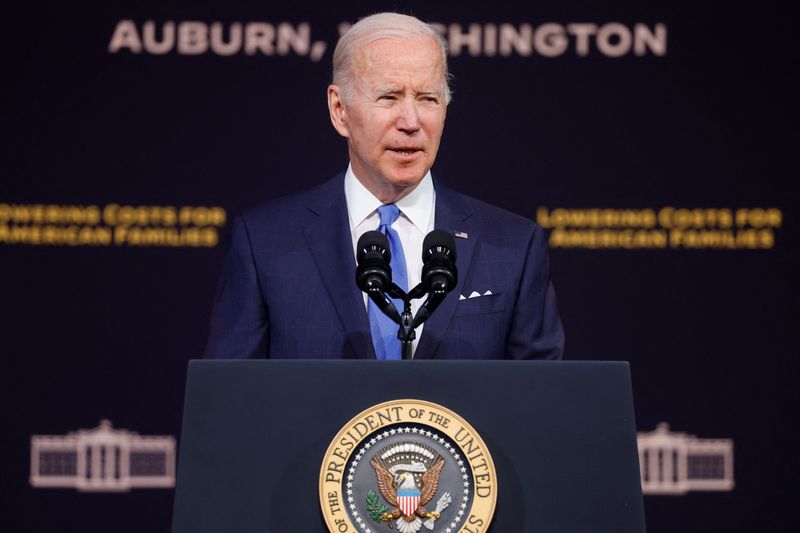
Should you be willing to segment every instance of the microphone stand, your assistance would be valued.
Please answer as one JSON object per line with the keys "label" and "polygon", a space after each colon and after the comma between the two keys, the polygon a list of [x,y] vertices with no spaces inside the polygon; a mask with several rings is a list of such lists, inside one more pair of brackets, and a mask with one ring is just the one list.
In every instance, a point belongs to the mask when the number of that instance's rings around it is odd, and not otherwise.
{"label": "microphone stand", "polygon": [[[370,287],[367,292],[368,297],[375,303],[380,310],[394,322],[399,325],[397,337],[401,342],[401,355],[402,359],[411,359],[411,351],[413,340],[416,338],[415,327],[411,312],[411,295],[417,293],[417,289],[421,288],[421,284],[408,294],[393,282],[384,294],[378,287]],[[404,311],[400,314],[389,296],[402,300],[404,304]]]}
{"label": "microphone stand", "polygon": [[[401,343],[401,356],[403,360],[412,359],[412,346],[416,336],[415,329],[427,320],[457,283],[455,260],[455,244],[452,237],[443,230],[434,230],[426,236],[423,247],[426,251],[423,255],[424,268],[422,274],[424,284],[420,283],[407,293],[394,282],[384,289],[391,278],[387,251],[389,246],[386,236],[377,231],[366,232],[359,240],[358,266],[356,270],[356,283],[385,315],[398,325],[397,337]],[[427,293],[428,297],[420,307],[416,316],[412,315],[411,300],[423,298]],[[403,303],[403,311],[399,312],[391,298],[400,299]]]}
{"label": "microphone stand", "polygon": [[[419,284],[407,293],[393,282],[387,291],[391,297],[403,300],[404,308],[402,314],[398,314],[391,301],[382,294],[384,301],[389,302],[394,313],[384,310],[384,304],[373,299],[379,307],[390,318],[399,325],[397,337],[401,342],[401,355],[403,360],[412,360],[412,346],[416,336],[415,328],[424,322],[443,299],[446,293],[432,292],[415,317],[411,313],[411,300],[425,297],[426,291],[422,283]],[[433,300],[439,300],[433,305],[428,304]]]}

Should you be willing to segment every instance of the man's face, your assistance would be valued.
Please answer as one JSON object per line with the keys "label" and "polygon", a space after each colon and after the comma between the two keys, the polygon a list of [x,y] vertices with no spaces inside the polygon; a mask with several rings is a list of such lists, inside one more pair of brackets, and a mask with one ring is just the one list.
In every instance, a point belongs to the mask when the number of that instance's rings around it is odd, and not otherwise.
{"label": "man's face", "polygon": [[416,186],[433,165],[439,146],[446,113],[444,69],[439,44],[432,38],[421,37],[413,39],[381,39],[360,47],[354,54],[353,67],[355,81],[349,101],[345,101],[338,87],[329,86],[329,105],[333,122],[338,132],[348,139],[349,152],[354,173],[371,192],[384,202],[392,202],[404,196]]}

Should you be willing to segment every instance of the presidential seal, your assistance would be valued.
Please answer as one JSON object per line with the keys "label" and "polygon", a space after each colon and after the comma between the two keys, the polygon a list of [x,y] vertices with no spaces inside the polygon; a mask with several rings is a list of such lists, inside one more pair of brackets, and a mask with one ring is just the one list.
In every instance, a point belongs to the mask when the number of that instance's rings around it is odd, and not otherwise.
{"label": "presidential seal", "polygon": [[493,515],[497,496],[497,477],[489,451],[479,435],[463,418],[443,406],[420,400],[396,400],[373,406],[357,415],[340,430],[328,448],[320,472],[320,500],[325,521],[331,532],[377,533],[395,531],[402,533],[432,532],[451,533],[477,533],[486,531]]}

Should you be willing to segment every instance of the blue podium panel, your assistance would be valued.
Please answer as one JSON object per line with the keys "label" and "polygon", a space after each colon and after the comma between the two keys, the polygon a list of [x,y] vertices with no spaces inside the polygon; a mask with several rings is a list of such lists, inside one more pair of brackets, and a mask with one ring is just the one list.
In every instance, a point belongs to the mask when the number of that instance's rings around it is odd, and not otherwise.
{"label": "blue podium panel", "polygon": [[[336,433],[361,411],[390,400],[411,399],[430,401],[452,410],[469,422],[484,440],[495,462],[498,484],[497,506],[491,526],[474,531],[550,533],[641,533],[645,530],[629,369],[625,362],[429,361],[202,360],[189,363],[172,533],[322,533],[327,531],[320,509],[318,479],[325,451]],[[392,532],[384,523],[370,530]]]}

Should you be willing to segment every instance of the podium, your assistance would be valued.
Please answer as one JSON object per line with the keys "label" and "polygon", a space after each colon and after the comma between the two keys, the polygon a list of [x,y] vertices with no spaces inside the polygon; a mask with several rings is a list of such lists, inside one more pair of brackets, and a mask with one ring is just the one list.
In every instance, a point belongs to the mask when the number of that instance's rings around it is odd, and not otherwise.
{"label": "podium", "polygon": [[[281,360],[201,360],[189,362],[172,533],[324,533],[328,531],[320,505],[320,471],[328,448],[339,431],[363,410],[390,400],[415,399],[441,405],[461,416],[477,431],[491,454],[496,471],[496,507],[490,526],[459,528],[457,532],[530,533],[643,533],[645,528],[629,367],[622,362]],[[369,527],[349,526],[343,531],[396,532],[385,523],[371,521]],[[432,530],[424,526],[420,532],[446,533],[447,523],[437,521]]]}

